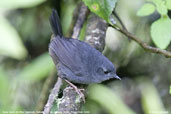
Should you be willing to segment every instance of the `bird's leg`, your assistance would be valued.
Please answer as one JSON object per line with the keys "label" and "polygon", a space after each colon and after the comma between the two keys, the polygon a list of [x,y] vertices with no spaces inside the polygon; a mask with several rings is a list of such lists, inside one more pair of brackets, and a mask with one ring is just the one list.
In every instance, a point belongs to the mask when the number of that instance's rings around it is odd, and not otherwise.
{"label": "bird's leg", "polygon": [[69,81],[65,79],[64,79],[70,86],[74,88],[76,92],[82,99],[85,104],[85,97],[83,93],[80,91],[84,91],[84,89],[78,89],[77,86],[76,86],[72,83]]}

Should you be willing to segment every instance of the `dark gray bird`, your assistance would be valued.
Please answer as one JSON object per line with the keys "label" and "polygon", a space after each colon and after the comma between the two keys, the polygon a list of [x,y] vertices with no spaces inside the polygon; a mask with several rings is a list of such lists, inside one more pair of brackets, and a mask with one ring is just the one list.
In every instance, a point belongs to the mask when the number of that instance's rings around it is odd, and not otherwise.
{"label": "dark gray bird", "polygon": [[84,42],[71,38],[65,38],[63,35],[61,26],[59,18],[57,13],[56,10],[53,10],[51,15],[50,18],[50,23],[54,34],[54,38],[52,40],[49,45],[49,53],[51,56],[58,70],[58,73],[61,78],[69,81],[74,83],[83,84],[100,83],[100,82],[114,78],[120,79],[116,74],[116,72],[114,66],[111,61],[110,61],[103,55],[97,50],[88,44]]}

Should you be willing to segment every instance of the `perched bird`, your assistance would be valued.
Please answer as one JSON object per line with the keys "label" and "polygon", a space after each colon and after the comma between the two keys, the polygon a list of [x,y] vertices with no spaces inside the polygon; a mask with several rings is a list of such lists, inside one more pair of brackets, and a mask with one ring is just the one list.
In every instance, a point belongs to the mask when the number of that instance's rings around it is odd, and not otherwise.
{"label": "perched bird", "polygon": [[58,75],[63,79],[67,80],[70,82],[81,84],[86,84],[97,83],[114,78],[120,79],[116,74],[115,68],[111,61],[110,61],[102,54],[97,50],[88,44],[82,41],[80,41],[76,39],[71,38],[67,38],[63,36],[62,30],[59,18],[57,13],[56,10],[53,10],[51,15],[50,18],[50,23],[54,34],[54,38],[51,41],[49,45],[49,53],[53,60],[55,64],[58,71]]}

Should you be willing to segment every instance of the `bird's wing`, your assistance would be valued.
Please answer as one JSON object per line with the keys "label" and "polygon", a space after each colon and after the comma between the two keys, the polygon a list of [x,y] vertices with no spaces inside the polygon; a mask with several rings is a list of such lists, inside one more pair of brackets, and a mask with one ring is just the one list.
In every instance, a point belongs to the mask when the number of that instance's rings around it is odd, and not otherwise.
{"label": "bird's wing", "polygon": [[80,52],[78,44],[80,44],[80,42],[75,40],[77,42],[71,41],[75,39],[60,38],[59,36],[56,36],[51,42],[49,46],[49,50],[50,54],[55,62],[57,59],[64,65],[71,70],[74,74],[78,76],[82,76],[83,74],[87,72],[86,69],[84,61],[85,57],[84,59],[83,56],[79,53],[83,53],[84,52]]}

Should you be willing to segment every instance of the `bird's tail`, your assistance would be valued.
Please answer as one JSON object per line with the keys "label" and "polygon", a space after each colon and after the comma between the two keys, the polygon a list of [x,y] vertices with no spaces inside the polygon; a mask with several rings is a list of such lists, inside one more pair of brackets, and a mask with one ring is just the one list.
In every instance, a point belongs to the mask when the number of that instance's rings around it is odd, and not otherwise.
{"label": "bird's tail", "polygon": [[54,8],[52,11],[52,13],[49,19],[51,26],[52,29],[55,36],[59,35],[61,38],[63,36],[62,29],[59,17],[57,12]]}

